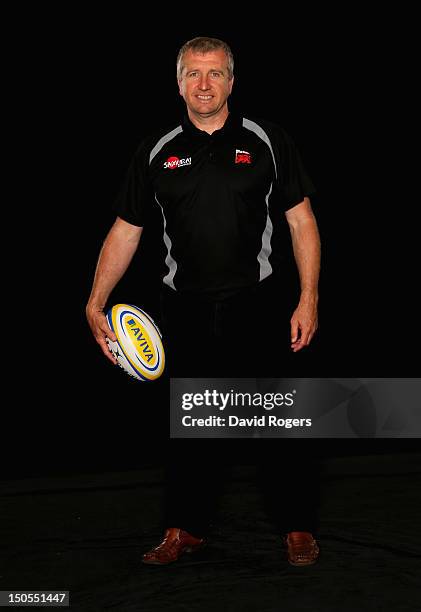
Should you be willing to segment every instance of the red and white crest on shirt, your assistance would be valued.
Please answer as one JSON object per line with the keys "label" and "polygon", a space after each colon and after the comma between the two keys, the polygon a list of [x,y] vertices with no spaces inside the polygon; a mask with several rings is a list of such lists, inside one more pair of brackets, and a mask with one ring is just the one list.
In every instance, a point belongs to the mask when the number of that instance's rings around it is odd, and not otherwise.
{"label": "red and white crest on shirt", "polygon": [[191,157],[183,158],[181,158],[181,159],[176,156],[170,156],[164,163],[164,168],[167,169],[174,169],[182,167],[187,165],[191,165]]}
{"label": "red and white crest on shirt", "polygon": [[251,164],[251,155],[249,152],[241,150],[236,149],[235,162],[235,164],[241,164],[239,163],[247,164]]}

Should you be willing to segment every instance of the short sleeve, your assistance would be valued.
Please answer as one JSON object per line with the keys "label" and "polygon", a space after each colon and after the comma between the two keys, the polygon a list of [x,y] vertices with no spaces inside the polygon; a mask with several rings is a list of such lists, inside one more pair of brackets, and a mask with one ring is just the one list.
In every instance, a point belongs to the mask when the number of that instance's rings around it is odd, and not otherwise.
{"label": "short sleeve", "polygon": [[283,202],[283,207],[285,211],[289,209],[303,201],[304,197],[309,196],[315,193],[316,189],[311,179],[305,169],[299,152],[292,138],[283,130],[281,130],[278,142],[279,165],[278,172],[278,180]]}
{"label": "short sleeve", "polygon": [[145,143],[142,143],[134,155],[113,205],[114,212],[121,218],[131,224],[141,227],[144,225],[147,207],[151,200],[152,196],[152,189],[150,184],[146,154],[147,148]]}

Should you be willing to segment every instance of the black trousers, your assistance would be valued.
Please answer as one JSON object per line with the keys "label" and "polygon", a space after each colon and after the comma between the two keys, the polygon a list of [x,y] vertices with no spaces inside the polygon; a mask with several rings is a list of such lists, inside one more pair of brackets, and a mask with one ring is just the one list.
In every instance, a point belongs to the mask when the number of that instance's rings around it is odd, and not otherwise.
{"label": "black trousers", "polygon": [[[320,462],[317,457],[316,440],[267,438],[263,439],[213,439],[169,439],[166,456],[164,527],[180,527],[198,537],[205,536],[214,521],[220,492],[233,464],[256,461],[257,475],[269,517],[280,532],[299,531],[317,532],[318,520]],[[172,377],[235,378],[255,378],[259,388],[259,378],[264,378],[265,390],[270,378],[299,377],[299,354],[292,354],[290,347],[290,321],[293,305],[291,299],[283,295],[280,283],[270,277],[254,287],[221,301],[210,301],[191,295],[182,295],[165,286],[162,295],[162,321],[168,372]]]}

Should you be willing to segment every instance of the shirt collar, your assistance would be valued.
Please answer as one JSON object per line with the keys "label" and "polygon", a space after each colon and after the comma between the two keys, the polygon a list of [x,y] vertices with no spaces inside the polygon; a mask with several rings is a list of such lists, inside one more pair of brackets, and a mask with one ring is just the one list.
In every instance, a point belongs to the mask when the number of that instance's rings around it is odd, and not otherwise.
{"label": "shirt collar", "polygon": [[204,138],[209,137],[213,137],[226,134],[239,127],[240,127],[242,118],[236,113],[229,112],[228,116],[224,124],[220,129],[212,133],[214,134],[209,134],[205,131],[198,128],[192,123],[187,113],[184,115],[182,123],[183,129],[184,130],[191,135]]}

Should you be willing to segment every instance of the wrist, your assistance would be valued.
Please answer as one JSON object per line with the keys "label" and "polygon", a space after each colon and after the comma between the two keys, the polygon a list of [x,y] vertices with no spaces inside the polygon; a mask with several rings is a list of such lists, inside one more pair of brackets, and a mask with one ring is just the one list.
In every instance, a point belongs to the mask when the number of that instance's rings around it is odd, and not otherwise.
{"label": "wrist", "polygon": [[86,306],[86,311],[91,313],[98,312],[103,312],[105,303],[93,301],[89,301]]}
{"label": "wrist", "polygon": [[301,292],[300,301],[311,302],[316,303],[317,304],[319,297],[317,289],[305,288],[301,290]]}

